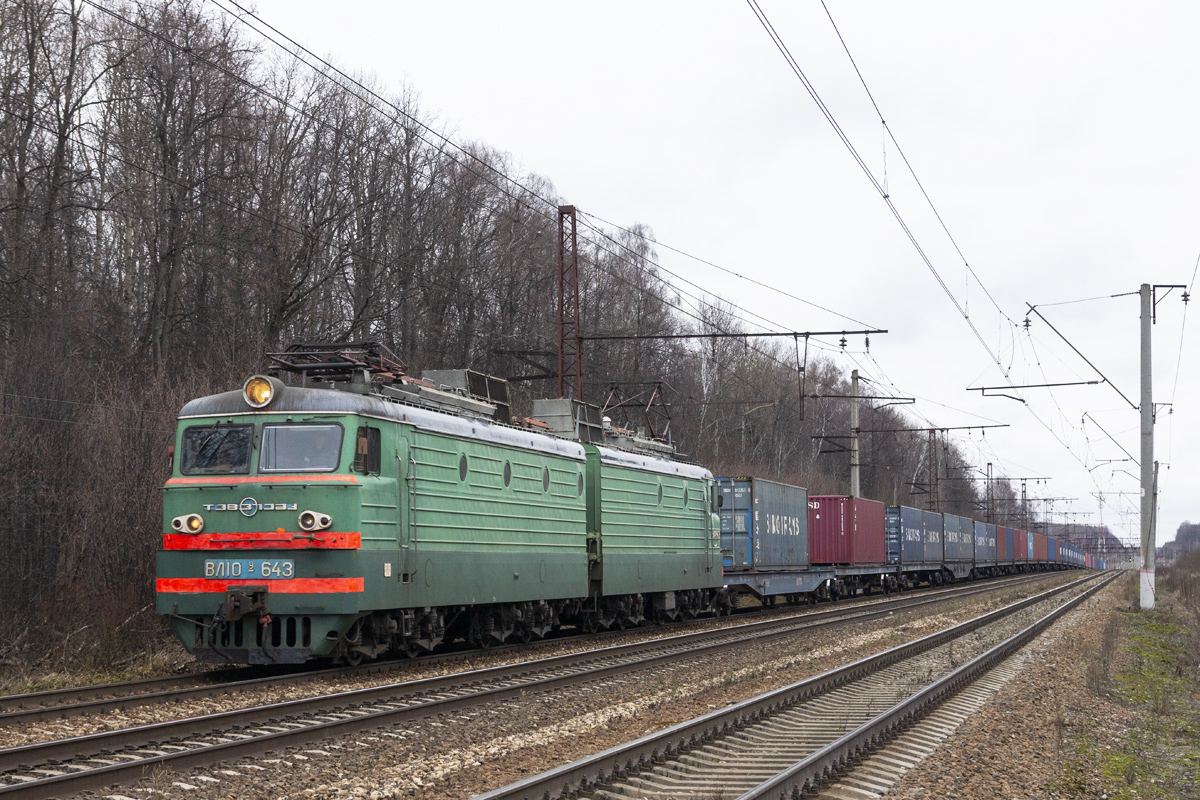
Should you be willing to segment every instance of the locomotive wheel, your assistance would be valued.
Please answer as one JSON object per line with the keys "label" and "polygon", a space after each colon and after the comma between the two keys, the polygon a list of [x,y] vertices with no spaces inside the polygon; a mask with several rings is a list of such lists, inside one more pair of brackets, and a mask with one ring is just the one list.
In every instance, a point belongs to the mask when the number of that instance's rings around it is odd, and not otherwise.
{"label": "locomotive wheel", "polygon": [[415,642],[407,642],[403,648],[403,652],[408,658],[413,659],[417,658],[425,652],[424,648]]}
{"label": "locomotive wheel", "polygon": [[346,645],[345,652],[343,656],[344,661],[351,667],[358,666],[364,659],[364,654],[353,649],[354,646],[362,643],[362,632],[363,620],[360,618],[353,623],[345,635],[344,640]]}

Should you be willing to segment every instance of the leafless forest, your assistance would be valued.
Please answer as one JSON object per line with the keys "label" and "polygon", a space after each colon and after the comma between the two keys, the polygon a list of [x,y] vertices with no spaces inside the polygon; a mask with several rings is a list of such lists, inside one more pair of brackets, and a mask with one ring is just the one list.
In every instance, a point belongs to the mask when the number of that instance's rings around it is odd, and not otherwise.
{"label": "leafless forest", "polygon": [[[263,353],[292,341],[382,340],[417,374],[423,369],[468,367],[507,378],[530,368],[500,350],[554,351],[556,204],[562,201],[548,177],[519,173],[512,157],[478,142],[447,145],[438,121],[421,109],[416,93],[335,81],[291,57],[254,44],[241,24],[197,0],[92,6],[76,0],[5,0],[0,5],[0,348],[0,553],[0,659],[67,667],[118,665],[158,630],[152,616],[154,555],[162,528],[160,495],[176,411],[191,396],[234,388],[263,364]],[[699,342],[653,340],[593,343],[585,349],[588,400],[601,401],[610,382],[663,382],[673,403],[671,431],[682,452],[715,470],[764,475],[800,483],[815,493],[845,491],[849,456],[825,453],[819,436],[847,434],[849,407],[845,400],[800,399],[793,341],[705,339]],[[747,330],[734,308],[713,297],[701,305],[682,297],[662,280],[650,227],[631,225],[627,230],[587,231],[581,242],[583,327],[588,333],[656,334]],[[929,467],[924,433],[865,436],[863,490],[866,496],[924,506]],[[936,451],[943,509],[974,514],[981,499],[965,454],[939,439]],[[803,380],[809,394],[849,394],[848,377],[812,351]],[[862,428],[911,427],[916,420],[864,402]],[[517,383],[517,410],[528,414],[530,398],[555,391],[551,380]],[[1017,511],[1008,483],[1000,483],[999,511]]]}

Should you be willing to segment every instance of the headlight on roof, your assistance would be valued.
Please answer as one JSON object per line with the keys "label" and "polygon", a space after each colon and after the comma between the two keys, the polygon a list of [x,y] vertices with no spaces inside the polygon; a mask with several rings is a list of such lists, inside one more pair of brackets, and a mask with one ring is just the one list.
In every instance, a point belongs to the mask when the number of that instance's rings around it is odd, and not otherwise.
{"label": "headlight on roof", "polygon": [[260,375],[250,376],[244,385],[243,392],[246,401],[252,408],[262,408],[271,402],[275,394],[275,388],[269,378]]}

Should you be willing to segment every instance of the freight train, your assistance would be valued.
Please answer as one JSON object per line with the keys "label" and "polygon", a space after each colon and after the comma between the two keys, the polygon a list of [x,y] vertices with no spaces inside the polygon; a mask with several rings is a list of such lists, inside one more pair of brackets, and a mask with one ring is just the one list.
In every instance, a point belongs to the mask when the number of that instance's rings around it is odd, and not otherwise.
{"label": "freight train", "polygon": [[512,418],[506,382],[467,370],[432,371],[413,378],[377,343],[293,346],[272,355],[273,370],[247,379],[241,389],[190,401],[180,412],[164,494],[163,538],[156,565],[157,608],[198,661],[278,665],[328,657],[354,663],[390,652],[418,655],[460,638],[476,647],[539,638],[566,624],[590,631],[727,613],[748,593],[771,605],[777,597],[797,602],[1003,572],[1094,566],[1089,555],[1034,534],[852,498],[807,497],[803,489],[752,479],[715,479],[706,468],[674,459],[670,447],[642,433],[613,427],[597,408],[567,399],[535,401],[533,418]]}
{"label": "freight train", "polygon": [[924,584],[935,586],[957,580],[1072,568],[1105,569],[1104,561],[1054,537],[942,513],[847,496],[809,496],[803,488],[752,477],[717,478],[725,589],[740,595],[752,595],[771,606],[780,597],[792,602],[831,599],[876,591],[891,592]]}

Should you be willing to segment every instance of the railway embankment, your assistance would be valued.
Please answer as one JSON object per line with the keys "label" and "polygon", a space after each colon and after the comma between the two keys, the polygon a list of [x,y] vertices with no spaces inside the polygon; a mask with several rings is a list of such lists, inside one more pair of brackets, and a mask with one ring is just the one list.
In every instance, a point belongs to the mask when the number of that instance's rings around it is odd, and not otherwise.
{"label": "railway embankment", "polygon": [[[1031,587],[1011,587],[968,599],[951,601],[938,608],[895,612],[894,616],[744,647],[715,658],[697,659],[547,693],[533,693],[460,713],[420,719],[365,734],[341,737],[306,748],[288,748],[260,758],[232,761],[212,769],[162,773],[140,787],[123,787],[118,795],[137,797],[140,789],[157,789],[165,796],[195,798],[267,795],[282,797],[330,797],[341,796],[438,798],[469,797],[559,764],[685,720],[949,626],[1037,591]],[[1050,585],[1072,579],[1067,575],[1047,577]]]}
{"label": "railway embankment", "polygon": [[1070,631],[1056,625],[1030,648],[1030,661],[980,710],[893,788],[890,797],[961,800],[1016,798],[1133,800],[1139,798],[1170,800],[1200,798],[1200,553],[1159,572],[1157,611],[1146,615],[1137,610],[1137,576],[1134,572],[1075,612]]}

